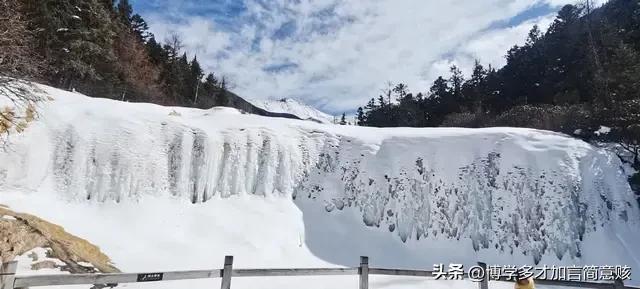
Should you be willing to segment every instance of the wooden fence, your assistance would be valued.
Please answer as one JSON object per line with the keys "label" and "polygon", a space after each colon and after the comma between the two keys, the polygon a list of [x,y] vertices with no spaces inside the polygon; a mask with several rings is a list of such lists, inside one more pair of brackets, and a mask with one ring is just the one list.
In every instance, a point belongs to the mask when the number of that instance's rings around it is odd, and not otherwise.
{"label": "wooden fence", "polygon": [[[230,289],[232,278],[247,277],[303,276],[340,275],[359,275],[359,289],[369,289],[369,275],[413,276],[418,277],[434,277],[434,271],[375,268],[370,268],[368,257],[360,257],[360,267],[346,268],[302,268],[280,269],[233,269],[233,256],[225,256],[223,269],[180,271],[137,273],[78,274],[35,275],[31,276],[16,276],[17,261],[5,263],[0,267],[0,289],[8,289],[44,286],[85,284],[90,285],[98,284],[110,286],[114,286],[120,283],[153,282],[176,280],[184,280],[210,278],[221,278],[221,289]],[[640,289],[640,287],[625,286],[621,280],[609,283],[568,281],[538,279],[535,284],[587,288],[620,289],[624,288],[635,289]],[[485,278],[477,284],[479,289],[488,289],[489,282],[487,277],[486,264],[480,263],[478,264],[485,269]],[[506,277],[495,281],[509,281]],[[464,274],[465,279],[469,276]]]}

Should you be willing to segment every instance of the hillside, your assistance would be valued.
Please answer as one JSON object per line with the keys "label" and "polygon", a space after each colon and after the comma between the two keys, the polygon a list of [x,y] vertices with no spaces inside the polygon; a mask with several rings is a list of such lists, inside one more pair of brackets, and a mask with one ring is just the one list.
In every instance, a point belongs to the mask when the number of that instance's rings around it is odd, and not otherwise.
{"label": "hillside", "polygon": [[271,117],[277,117],[295,119],[300,119],[300,116],[288,111],[282,110],[271,110],[246,100],[234,93],[227,90],[224,94],[224,98],[213,98],[201,101],[197,106],[197,107],[206,109],[217,106],[221,106],[234,108],[247,113]]}
{"label": "hillside", "polygon": [[[640,236],[640,212],[616,156],[581,141],[552,132],[513,128],[467,129],[382,129],[317,124],[312,122],[243,114],[231,108],[197,109],[117,102],[40,86],[43,91],[39,115],[22,134],[11,137],[11,151],[0,151],[0,202],[20,211],[38,215],[99,246],[121,271],[136,271],[218,267],[224,255],[235,254],[238,267],[354,266],[359,255],[368,255],[376,266],[431,268],[434,263],[462,263],[470,266],[479,260],[497,264],[625,264],[638,268],[640,256],[633,244]],[[357,280],[344,277],[328,277],[309,284],[308,279],[238,280],[235,286],[273,288],[296,284],[309,288],[354,287]],[[408,288],[424,282],[380,277],[372,281],[376,288]],[[193,281],[190,288],[210,288],[213,281]],[[446,283],[457,288],[477,288],[475,283]],[[172,283],[157,286],[171,288]]]}
{"label": "hillside", "polygon": [[289,98],[285,98],[278,100],[250,100],[251,103],[258,107],[271,112],[286,113],[294,115],[301,119],[315,121],[321,123],[333,123],[334,117],[315,108],[305,104],[295,99]]}
{"label": "hillside", "polygon": [[273,113],[255,106],[231,91],[232,84],[224,73],[203,70],[196,56],[188,57],[179,34],[164,41],[156,40],[143,17],[134,12],[129,1],[75,0],[71,1],[55,0],[51,1],[27,0],[0,0],[0,17],[5,25],[0,40],[0,76],[36,80],[58,88],[86,93],[94,97],[107,98],[130,102],[146,102],[166,105],[205,108],[224,106],[236,108],[248,113],[269,116],[297,118],[293,115],[277,111]]}

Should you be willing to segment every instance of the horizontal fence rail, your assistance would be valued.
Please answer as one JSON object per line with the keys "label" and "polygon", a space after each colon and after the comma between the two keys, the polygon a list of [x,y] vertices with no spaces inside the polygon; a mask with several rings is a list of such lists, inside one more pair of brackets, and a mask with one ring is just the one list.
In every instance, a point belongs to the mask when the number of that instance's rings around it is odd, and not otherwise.
{"label": "horizontal fence rail", "polygon": [[232,270],[232,277],[251,277],[274,276],[318,276],[341,275],[358,275],[358,268],[298,268],[294,269],[236,269]]}
{"label": "horizontal fence rail", "polygon": [[[233,269],[233,256],[226,256],[223,269],[180,271],[133,273],[74,274],[15,276],[17,265],[16,261],[0,264],[0,289],[8,289],[44,286],[77,285],[94,285],[98,284],[112,286],[122,283],[151,282],[213,278],[221,278],[221,289],[231,289],[231,277],[262,277],[295,276],[359,275],[359,289],[369,289],[369,275],[405,276],[418,277],[434,277],[434,271],[426,270],[418,270],[375,268],[369,268],[368,257],[361,257],[360,266],[351,268],[294,268],[272,269]],[[625,286],[621,280],[607,283],[536,279],[535,284],[540,285],[546,285],[572,287],[604,289],[640,289],[640,287]],[[497,280],[489,280],[485,278],[477,284],[479,289],[488,289],[489,281],[514,281],[502,276]],[[486,264],[480,263],[478,264],[486,270]],[[464,277],[469,277],[465,272]]]}
{"label": "horizontal fence rail", "polygon": [[[182,280],[213,278],[220,278],[222,270],[196,270],[194,271],[182,271],[151,273],[118,273],[96,274],[77,274],[55,275],[16,276],[14,284],[14,288],[20,288],[41,286],[64,285],[97,284],[108,284],[129,283],[159,281]],[[161,274],[162,280],[144,280],[144,276],[159,276],[155,274]]]}
{"label": "horizontal fence rail", "polygon": [[369,268],[369,274],[372,275],[380,275],[401,276],[405,276],[426,277],[432,277],[433,275],[432,271],[411,270],[397,269],[372,268]]}

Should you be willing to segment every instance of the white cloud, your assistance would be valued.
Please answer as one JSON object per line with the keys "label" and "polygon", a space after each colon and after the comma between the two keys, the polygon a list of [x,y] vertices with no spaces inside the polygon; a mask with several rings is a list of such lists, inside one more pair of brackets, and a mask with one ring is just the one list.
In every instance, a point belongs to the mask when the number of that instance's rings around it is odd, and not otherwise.
{"label": "white cloud", "polygon": [[[214,60],[217,54],[226,50],[231,43],[230,35],[217,29],[215,24],[211,21],[200,17],[187,18],[185,22],[178,24],[156,20],[157,15],[153,15],[148,21],[152,23],[152,31],[156,34],[159,41],[166,41],[168,36],[175,33],[180,37],[186,49],[191,55],[197,54],[200,59]],[[211,62],[207,65],[214,65]]]}
{"label": "white cloud", "polygon": [[467,76],[470,74],[473,64],[476,59],[480,60],[482,64],[486,66],[489,64],[496,68],[503,67],[506,63],[505,57],[507,50],[516,45],[522,45],[525,43],[528,33],[534,25],[538,25],[539,29],[546,31],[553,21],[556,15],[548,15],[524,22],[516,26],[492,30],[480,33],[469,40],[453,53],[453,57],[438,61],[432,66],[431,73],[428,78],[434,78],[440,75],[448,73],[449,67],[453,64],[458,65]]}
{"label": "white cloud", "polygon": [[[197,51],[199,59],[209,69],[231,75],[236,83],[236,90],[240,95],[253,98],[297,97],[330,112],[350,111],[375,96],[386,81],[403,81],[413,90],[425,91],[436,76],[447,71],[450,63],[456,63],[467,70],[475,57],[499,67],[503,62],[502,57],[511,45],[524,42],[527,32],[534,22],[547,26],[551,18],[545,17],[514,27],[487,31],[492,23],[509,19],[534,5],[562,0],[478,0],[472,1],[450,0],[376,0],[367,1],[312,0],[276,0],[266,6],[255,0],[246,0],[247,11],[241,17],[243,25],[232,30],[218,28],[214,21],[200,17],[191,18],[186,15],[170,18],[159,15],[146,15],[155,35],[164,35],[173,30],[182,36],[189,51]],[[266,71],[262,68],[283,63],[294,63],[295,67],[279,71]],[[284,32],[290,36],[274,38]]]}

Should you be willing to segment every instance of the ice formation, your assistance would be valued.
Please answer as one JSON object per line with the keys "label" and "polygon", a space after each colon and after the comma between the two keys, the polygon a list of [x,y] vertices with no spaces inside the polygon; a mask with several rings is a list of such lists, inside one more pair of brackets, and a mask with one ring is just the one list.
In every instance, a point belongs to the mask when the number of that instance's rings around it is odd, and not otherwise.
{"label": "ice formation", "polygon": [[361,212],[362,224],[395,234],[403,241],[433,239],[470,239],[474,250],[492,248],[509,253],[518,252],[533,256],[536,264],[544,254],[554,254],[559,258],[581,256],[581,242],[586,235],[612,223],[623,223],[637,227],[640,217],[637,203],[614,155],[575,139],[551,132],[510,128],[466,129],[411,129],[405,128],[383,129],[339,126],[242,114],[232,109],[218,108],[207,110],[168,108],[146,104],[131,104],[91,98],[42,86],[43,91],[55,97],[53,101],[42,104],[39,120],[22,135],[13,137],[10,149],[0,153],[0,189],[35,189],[48,183],[60,197],[72,201],[107,202],[134,202],[145,196],[169,196],[198,203],[239,194],[248,194],[290,198],[298,202],[310,202],[324,207],[328,214],[347,208]]}

